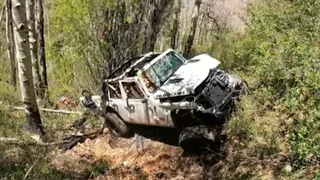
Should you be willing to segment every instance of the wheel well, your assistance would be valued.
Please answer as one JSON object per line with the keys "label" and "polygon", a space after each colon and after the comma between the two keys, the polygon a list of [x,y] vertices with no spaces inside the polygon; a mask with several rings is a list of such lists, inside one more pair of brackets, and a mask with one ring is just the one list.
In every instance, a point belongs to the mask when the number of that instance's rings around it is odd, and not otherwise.
{"label": "wheel well", "polygon": [[109,106],[107,106],[105,112],[105,114],[109,113],[113,113],[117,115],[124,123],[125,121],[124,120],[118,112],[113,108]]}
{"label": "wheel well", "polygon": [[198,122],[196,122],[196,120],[194,116],[190,110],[172,110],[170,114],[174,125],[175,125],[175,127],[179,128],[188,126],[192,126],[198,124]]}
{"label": "wheel well", "polygon": [[105,110],[105,114],[106,113],[110,112],[118,114],[116,110],[113,108],[109,106],[107,106]]}
{"label": "wheel well", "polygon": [[184,127],[199,125],[217,126],[222,125],[225,121],[225,119],[216,118],[214,115],[210,114],[206,114],[201,112],[196,112],[198,111],[193,112],[190,110],[172,110],[170,114],[174,125],[179,128]]}

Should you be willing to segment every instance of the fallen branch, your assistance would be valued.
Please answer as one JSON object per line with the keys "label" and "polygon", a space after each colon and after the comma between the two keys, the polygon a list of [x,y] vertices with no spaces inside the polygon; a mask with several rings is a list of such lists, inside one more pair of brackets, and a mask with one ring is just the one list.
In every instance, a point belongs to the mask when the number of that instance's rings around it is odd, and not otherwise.
{"label": "fallen branch", "polygon": [[64,143],[68,143],[68,141],[55,142],[47,143],[35,142],[29,141],[25,141],[18,139],[14,138],[10,138],[0,137],[0,142],[7,143],[7,144],[22,145],[27,145],[44,146],[52,146],[59,145]]}
{"label": "fallen branch", "polygon": [[[64,140],[57,142],[44,143],[40,142],[32,141],[25,141],[20,139],[14,138],[0,137],[0,142],[9,144],[20,145],[27,145],[44,146],[55,146],[64,144],[69,143],[73,140]],[[69,134],[70,137],[89,137],[93,135],[99,134],[103,132],[103,128],[100,128],[96,130],[91,132],[78,134]]]}
{"label": "fallen branch", "polygon": [[[78,114],[80,115],[84,113],[77,111],[75,111],[61,110],[57,110],[44,108],[39,108],[40,111],[42,111],[54,113],[69,114]],[[25,110],[25,108],[23,107],[13,107],[13,109],[20,110]]]}
{"label": "fallen branch", "polygon": [[66,134],[69,136],[76,137],[80,137],[85,136],[90,137],[90,136],[99,134],[103,133],[104,127],[101,127],[101,128],[94,130],[90,132],[84,133],[80,133],[76,134],[74,133]]}

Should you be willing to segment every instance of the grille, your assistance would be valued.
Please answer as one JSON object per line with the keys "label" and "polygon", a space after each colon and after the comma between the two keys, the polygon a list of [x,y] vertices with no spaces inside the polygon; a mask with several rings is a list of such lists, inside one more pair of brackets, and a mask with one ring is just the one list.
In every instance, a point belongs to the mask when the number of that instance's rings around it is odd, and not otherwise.
{"label": "grille", "polygon": [[221,110],[223,107],[229,100],[231,90],[228,85],[229,79],[228,75],[223,71],[219,69],[211,69],[209,75],[204,85],[206,85],[205,86],[200,94],[197,98],[196,102],[200,104],[205,108],[213,108],[217,110]]}

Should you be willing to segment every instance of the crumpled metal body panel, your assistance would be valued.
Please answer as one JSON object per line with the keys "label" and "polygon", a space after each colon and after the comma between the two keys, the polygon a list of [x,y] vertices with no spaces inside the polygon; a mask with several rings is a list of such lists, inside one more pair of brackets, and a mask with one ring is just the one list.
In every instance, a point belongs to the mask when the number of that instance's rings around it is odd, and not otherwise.
{"label": "crumpled metal body panel", "polygon": [[[119,93],[121,97],[114,99],[110,97],[110,89],[103,93],[105,98],[102,99],[100,95],[92,96],[92,100],[96,105],[94,111],[104,115],[107,107],[111,108],[117,112],[125,122],[135,124],[154,126],[171,127],[175,127],[174,121],[171,115],[172,112],[176,113],[177,111],[188,112],[192,114],[196,112],[195,114],[200,113],[212,115],[213,117],[223,116],[229,112],[229,106],[239,97],[243,90],[243,81],[240,77],[225,72],[219,68],[220,61],[206,54],[201,54],[187,61],[181,66],[158,88],[153,92],[148,91],[144,82],[139,79],[137,75],[128,77],[126,73],[134,69],[136,64],[144,61],[145,56],[141,58],[129,68],[121,75],[115,78],[104,80],[105,86],[109,88],[111,82],[119,86]],[[127,93],[128,89],[124,88],[123,84],[128,82],[136,84],[136,87],[142,91],[143,97],[133,98],[129,98]],[[158,56],[151,61],[145,64],[142,69],[150,68],[150,64],[155,62],[167,53],[174,51],[169,49]],[[84,101],[83,96],[79,100]],[[191,97],[188,100],[184,97]]]}
{"label": "crumpled metal body panel", "polygon": [[[154,93],[155,98],[163,98],[180,96],[184,95],[193,94],[196,87],[198,87],[207,77],[209,73],[210,69],[216,68],[220,63],[219,61],[210,56],[206,54],[201,54],[189,60],[184,64]],[[174,81],[178,79],[178,82]]]}

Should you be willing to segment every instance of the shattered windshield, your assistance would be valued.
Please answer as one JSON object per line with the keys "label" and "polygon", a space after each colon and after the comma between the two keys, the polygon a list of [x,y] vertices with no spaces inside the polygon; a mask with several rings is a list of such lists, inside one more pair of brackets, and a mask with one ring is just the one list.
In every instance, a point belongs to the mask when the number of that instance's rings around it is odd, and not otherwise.
{"label": "shattered windshield", "polygon": [[173,73],[175,73],[180,66],[183,65],[186,60],[181,56],[177,54],[174,52],[170,52],[167,54],[152,65],[151,66],[149,69],[145,70],[146,74],[151,81],[158,87],[162,85]]}

